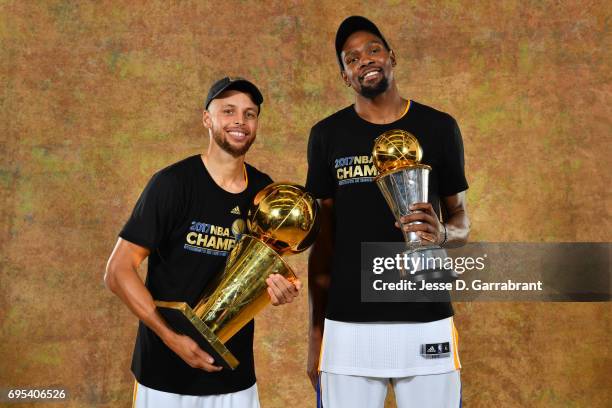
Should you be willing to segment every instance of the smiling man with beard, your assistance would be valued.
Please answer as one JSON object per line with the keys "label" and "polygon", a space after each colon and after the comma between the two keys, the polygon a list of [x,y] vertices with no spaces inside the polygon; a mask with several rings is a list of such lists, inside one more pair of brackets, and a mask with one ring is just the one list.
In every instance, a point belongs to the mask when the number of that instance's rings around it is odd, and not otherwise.
{"label": "smiling man with beard", "polygon": [[[398,407],[459,407],[461,400],[457,335],[453,320],[453,310],[450,303],[405,303],[361,302],[360,255],[362,242],[403,242],[403,236],[374,180],[376,172],[371,155],[375,138],[388,130],[401,129],[414,135],[423,149],[423,163],[431,166],[428,203],[416,203],[410,210],[415,211],[401,220],[406,231],[416,231],[421,238],[443,246],[460,246],[467,242],[469,222],[465,206],[465,191],[468,186],[465,176],[462,138],[456,121],[449,115],[422,104],[401,97],[395,79],[396,55],[376,26],[364,17],[354,16],[343,21],[336,34],[335,47],[343,82],[355,90],[355,103],[322,120],[312,128],[308,148],[307,188],[316,196],[320,203],[321,231],[310,253],[308,269],[309,279],[310,319],[308,374],[325,408],[376,408],[383,407],[389,381],[394,388]],[[422,223],[409,226],[414,220]]]}
{"label": "smiling man with beard", "polygon": [[[154,175],[139,198],[131,216],[123,228],[108,262],[105,277],[106,286],[117,295],[140,320],[132,362],[132,370],[136,379],[134,394],[134,407],[141,408],[217,408],[255,408],[259,406],[253,359],[254,321],[250,322],[226,343],[240,362],[235,371],[224,370],[189,337],[175,333],[157,312],[153,299],[185,302],[194,308],[203,289],[223,268],[228,254],[243,230],[248,209],[256,193],[272,182],[271,178],[245,162],[245,155],[255,140],[262,96],[256,86],[245,79],[226,77],[214,83],[206,98],[203,123],[209,134],[210,141],[207,153],[190,157],[161,170]],[[290,303],[297,295],[301,285],[299,281],[293,284],[280,275],[272,275],[267,282],[272,304]],[[148,257],[148,271],[145,285],[138,276],[137,267]]]}

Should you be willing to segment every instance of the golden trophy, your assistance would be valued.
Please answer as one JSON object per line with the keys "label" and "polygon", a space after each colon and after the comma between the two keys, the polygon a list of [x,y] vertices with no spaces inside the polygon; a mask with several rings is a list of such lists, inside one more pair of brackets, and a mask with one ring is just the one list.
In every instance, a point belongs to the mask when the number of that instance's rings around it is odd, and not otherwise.
{"label": "golden trophy", "polygon": [[[404,130],[394,129],[384,133],[375,139],[373,151],[373,161],[378,171],[378,175],[375,180],[399,225],[401,225],[400,217],[411,214],[410,205],[419,202],[427,202],[428,196],[428,184],[431,167],[421,163],[423,151],[415,136]],[[407,232],[402,229],[408,249],[404,254],[408,257],[413,268],[408,271],[414,281],[424,280],[451,281],[457,278],[456,272],[451,269],[445,269],[443,265],[447,255],[446,251],[437,245],[420,239],[416,232]],[[410,224],[422,224],[420,220]],[[404,276],[407,271],[401,271]]]}
{"label": "golden trophy", "polygon": [[274,183],[261,190],[255,197],[247,217],[248,232],[242,235],[228,256],[224,271],[204,291],[204,295],[193,309],[185,302],[155,301],[159,312],[173,329],[194,339],[203,350],[213,356],[216,364],[233,370],[240,363],[224,344],[244,326],[262,309],[270,302],[266,281],[271,274],[279,274],[291,281],[297,278],[290,266],[282,259],[281,254],[294,254],[306,250],[314,241],[318,232],[318,207],[315,199],[299,185],[290,183]]}

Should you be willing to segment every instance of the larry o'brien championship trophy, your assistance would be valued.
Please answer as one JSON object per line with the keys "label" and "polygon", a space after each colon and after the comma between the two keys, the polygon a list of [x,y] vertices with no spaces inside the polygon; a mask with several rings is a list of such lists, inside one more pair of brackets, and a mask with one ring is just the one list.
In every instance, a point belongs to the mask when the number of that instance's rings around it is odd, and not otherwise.
{"label": "larry o'brien championship trophy", "polygon": [[[373,151],[373,161],[378,171],[378,175],[375,180],[397,221],[401,226],[400,217],[411,214],[409,205],[420,202],[427,202],[428,196],[428,184],[431,167],[420,163],[423,153],[422,149],[415,136],[404,130],[394,129],[384,133],[375,139]],[[419,237],[416,232],[407,232],[402,229],[408,249],[404,254],[409,260],[409,264],[413,266],[412,270],[406,271],[400,271],[403,275],[408,271],[413,281],[429,280],[434,281],[451,281],[457,278],[456,272],[451,269],[445,269],[443,265],[447,255],[444,249]],[[419,225],[422,221],[415,221]]]}
{"label": "larry o'brien championship trophy", "polygon": [[154,301],[160,313],[173,329],[192,338],[200,347],[214,358],[215,364],[234,370],[240,363],[224,344],[242,328],[262,309],[270,302],[266,281],[271,274],[279,274],[291,281],[297,278],[289,265],[282,259],[281,254],[294,254],[306,250],[314,241],[318,232],[318,207],[315,199],[299,185],[288,183],[274,183],[261,190],[255,197],[247,218],[248,232],[242,235],[228,256],[224,271],[205,289],[202,297],[194,308],[183,302]]}

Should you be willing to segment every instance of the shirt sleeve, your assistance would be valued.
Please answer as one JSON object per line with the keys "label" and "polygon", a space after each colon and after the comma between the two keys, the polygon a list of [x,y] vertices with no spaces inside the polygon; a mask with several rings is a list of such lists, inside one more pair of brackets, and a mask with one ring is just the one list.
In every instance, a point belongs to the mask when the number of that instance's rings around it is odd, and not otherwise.
{"label": "shirt sleeve", "polygon": [[316,126],[312,128],[309,139],[307,155],[308,163],[308,167],[306,185],[306,189],[319,199],[323,199],[333,197],[334,193],[334,182],[329,169],[329,163],[327,151],[323,143],[323,134]]}
{"label": "shirt sleeve", "polygon": [[272,178],[267,174],[262,172],[257,177],[253,182],[254,182],[255,190],[256,193],[260,191],[266,187],[274,182]]}
{"label": "shirt sleeve", "polygon": [[173,179],[170,175],[162,173],[157,173],[151,179],[140,196],[136,204],[130,217],[119,234],[120,237],[135,244],[145,247],[152,251],[156,249],[166,239],[173,229],[175,221],[177,193],[177,186]]}
{"label": "shirt sleeve", "polygon": [[262,189],[270,184],[274,183],[274,181],[268,174],[264,174],[264,179]]}
{"label": "shirt sleeve", "polygon": [[458,124],[452,117],[448,124],[442,129],[443,135],[444,145],[442,165],[440,169],[439,180],[439,192],[441,197],[445,197],[453,195],[468,189],[468,184],[465,176],[464,165],[464,153],[462,137]]}

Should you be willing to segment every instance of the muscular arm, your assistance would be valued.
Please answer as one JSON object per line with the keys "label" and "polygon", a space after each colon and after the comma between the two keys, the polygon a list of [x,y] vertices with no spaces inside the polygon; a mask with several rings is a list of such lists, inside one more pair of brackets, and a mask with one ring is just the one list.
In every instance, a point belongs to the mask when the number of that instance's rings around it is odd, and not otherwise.
{"label": "muscular arm", "polygon": [[314,387],[317,381],[318,373],[318,363],[322,339],[328,290],[330,282],[331,262],[333,246],[333,199],[318,200],[320,208],[320,231],[309,255],[308,268],[309,316],[309,347],[307,373]]}
{"label": "muscular arm", "polygon": [[151,295],[138,275],[137,270],[141,263],[150,253],[148,249],[119,238],[113,251],[108,261],[104,278],[105,283],[108,289],[118,296],[139,319],[156,333],[162,339],[170,335],[170,330],[159,315],[156,312],[156,308]]}
{"label": "muscular arm", "polygon": [[143,323],[158,335],[163,342],[188,364],[195,368],[199,368],[209,371],[219,371],[221,367],[214,366],[212,358],[198,347],[196,343],[188,337],[175,333],[166,323],[157,311],[152,296],[138,275],[137,270],[140,264],[151,253],[148,249],[119,238],[107,264],[104,281],[108,289],[115,293]]}
{"label": "muscular arm", "polygon": [[466,208],[465,199],[465,191],[464,191],[454,195],[442,198],[443,209],[443,213],[446,220],[447,240],[444,246],[450,248],[463,246],[467,243],[470,231],[470,223]]}

